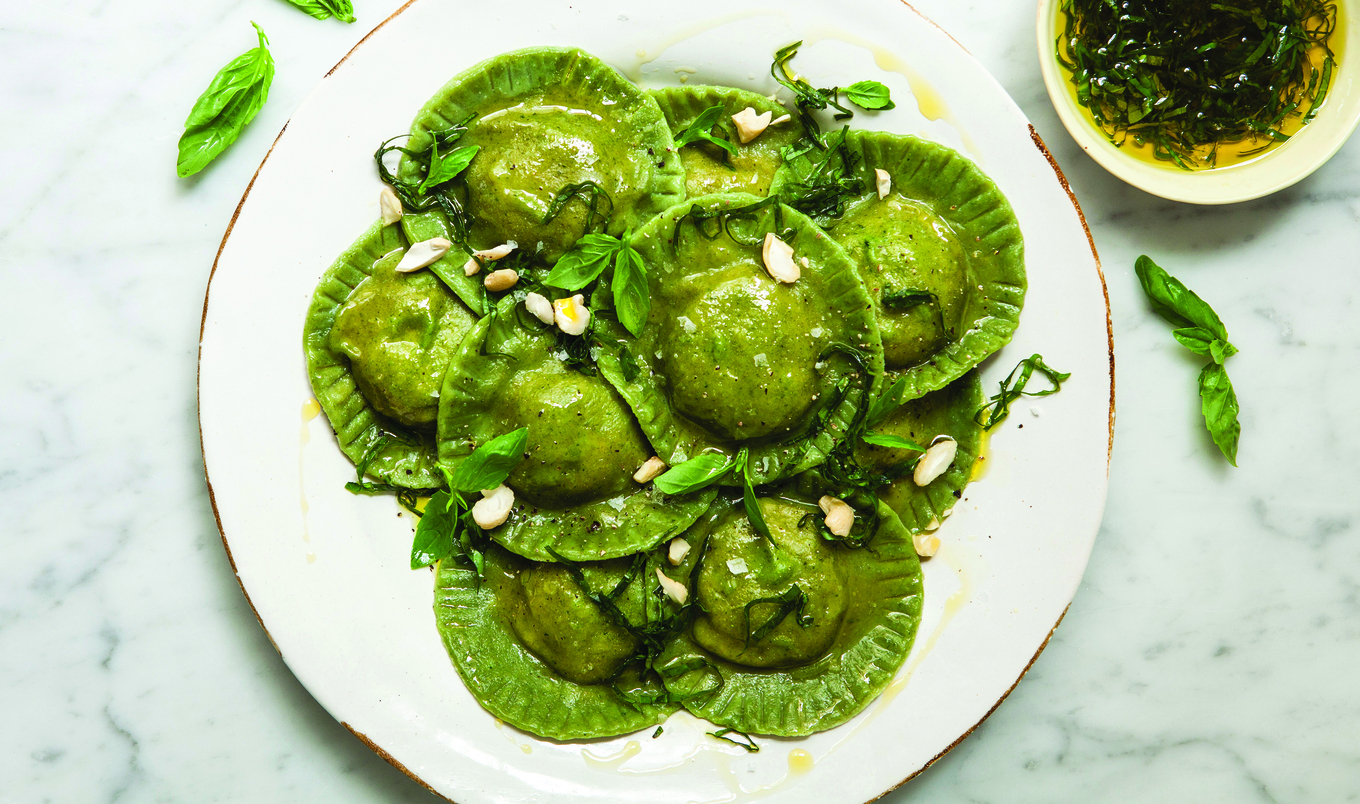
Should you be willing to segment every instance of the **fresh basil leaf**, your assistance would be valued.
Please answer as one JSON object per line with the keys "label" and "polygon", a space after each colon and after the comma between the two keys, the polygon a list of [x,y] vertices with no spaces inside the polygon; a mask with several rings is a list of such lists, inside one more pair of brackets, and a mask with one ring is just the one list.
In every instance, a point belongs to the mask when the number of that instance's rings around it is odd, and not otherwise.
{"label": "fresh basil leaf", "polygon": [[898,435],[877,433],[870,431],[861,436],[864,443],[885,448],[908,449],[925,453],[926,448],[904,437]]}
{"label": "fresh basil leaf", "polygon": [[1197,354],[1205,355],[1210,354],[1211,344],[1223,342],[1217,340],[1212,332],[1202,327],[1190,327],[1188,328],[1179,328],[1173,331],[1173,337],[1184,346]]}
{"label": "fresh basil leaf", "polygon": [[1203,414],[1206,425],[1215,443],[1233,466],[1237,466],[1236,457],[1241,428],[1238,420],[1239,406],[1232,384],[1223,365],[1215,362],[1206,365],[1200,374],[1199,383]]}
{"label": "fresh basil leaf", "polygon": [[1237,353],[1237,349],[1231,344],[1220,340],[1214,339],[1209,346],[1209,353],[1216,363],[1222,365],[1227,358]]}
{"label": "fresh basil leaf", "polygon": [[758,504],[751,478],[749,462],[749,451],[744,447],[738,455],[737,462],[742,467],[743,483],[743,505],[749,521],[754,531],[772,544],[773,540],[769,527]]}
{"label": "fresh basil leaf", "polygon": [[881,393],[879,397],[872,403],[866,418],[867,427],[876,427],[903,404],[906,390],[906,378],[900,378]]}
{"label": "fresh basil leaf", "polygon": [[625,245],[617,252],[613,278],[614,305],[620,322],[634,337],[639,336],[647,321],[650,311],[649,289],[645,274],[645,266],[640,254],[633,248]]}
{"label": "fresh basil leaf", "polygon": [[547,285],[567,290],[579,290],[595,280],[605,269],[623,244],[621,240],[606,234],[588,234],[581,238],[572,249],[560,258],[544,281]]}
{"label": "fresh basil leaf", "polygon": [[426,178],[417,191],[423,195],[428,189],[453,179],[467,167],[481,148],[476,145],[462,146],[454,149],[441,157],[435,143],[432,147],[430,167]]}
{"label": "fresh basil leaf", "polygon": [[322,20],[334,17],[346,23],[352,23],[356,21],[351,0],[286,0],[292,5],[316,19]]}
{"label": "fresh basil leaf", "polygon": [[266,102],[275,71],[274,61],[268,49],[268,40],[260,26],[252,22],[257,32],[258,46],[235,59],[219,71],[195,104],[186,120],[185,130],[178,143],[177,175],[182,178],[197,174],[238,138],[245,127],[256,115]]}
{"label": "fresh basil leaf", "polygon": [[897,312],[904,311],[925,304],[938,303],[938,297],[932,292],[920,290],[906,289],[908,290],[894,290],[883,294],[882,303],[885,308]]}
{"label": "fresh basil leaf", "polygon": [[1144,254],[1136,260],[1135,271],[1146,294],[1157,311],[1170,322],[1182,327],[1201,327],[1218,339],[1227,342],[1228,336],[1225,326],[1210,306],[1178,280],[1170,275]]}
{"label": "fresh basil leaf", "polygon": [[719,452],[708,452],[675,465],[653,481],[654,486],[664,493],[670,495],[684,494],[702,489],[718,481],[735,466],[735,461]]}
{"label": "fresh basil leaf", "polygon": [[891,100],[889,89],[880,82],[867,80],[855,83],[845,88],[844,92],[848,100],[864,109],[871,110],[889,110],[895,108],[895,103]]}
{"label": "fresh basil leaf", "polygon": [[446,558],[454,553],[459,522],[457,516],[459,507],[450,493],[440,490],[431,497],[420,519],[415,532],[410,559],[411,569],[419,569]]}
{"label": "fresh basil leaf", "polygon": [[497,437],[480,446],[460,463],[449,481],[453,490],[471,494],[496,488],[505,482],[510,473],[524,458],[524,452],[529,429],[525,427]]}
{"label": "fresh basil leaf", "polygon": [[713,136],[711,131],[721,118],[725,109],[721,106],[714,106],[706,109],[683,131],[675,136],[675,146],[677,150],[687,145],[697,142],[707,142],[718,146],[733,156],[737,156],[737,148],[733,143],[723,138]]}

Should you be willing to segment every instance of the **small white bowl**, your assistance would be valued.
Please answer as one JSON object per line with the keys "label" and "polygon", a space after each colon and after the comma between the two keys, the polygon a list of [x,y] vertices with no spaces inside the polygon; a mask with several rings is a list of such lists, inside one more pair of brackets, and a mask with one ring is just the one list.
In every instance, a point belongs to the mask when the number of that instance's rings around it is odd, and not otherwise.
{"label": "small white bowl", "polygon": [[1295,184],[1322,166],[1344,145],[1360,121],[1360,0],[1338,0],[1343,24],[1340,34],[1345,38],[1325,105],[1316,118],[1285,143],[1249,162],[1212,169],[1189,171],[1144,161],[1115,146],[1095,124],[1086,108],[1079,105],[1069,87],[1069,77],[1056,58],[1055,48],[1057,19],[1062,0],[1038,0],[1037,35],[1041,69],[1050,98],[1068,132],[1087,153],[1111,173],[1146,192],[1171,200],[1199,204],[1225,204],[1245,201],[1265,196]]}

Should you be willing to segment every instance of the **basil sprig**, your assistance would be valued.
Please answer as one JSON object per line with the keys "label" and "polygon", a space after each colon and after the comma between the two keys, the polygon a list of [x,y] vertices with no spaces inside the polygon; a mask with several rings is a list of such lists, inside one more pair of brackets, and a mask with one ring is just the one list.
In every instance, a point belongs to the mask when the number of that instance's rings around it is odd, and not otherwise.
{"label": "basil sprig", "polygon": [[706,142],[717,146],[727,152],[729,156],[735,157],[737,153],[737,146],[728,139],[712,135],[712,130],[718,123],[723,115],[724,109],[720,104],[708,108],[701,112],[687,128],[675,135],[674,139],[676,149],[698,142]]}
{"label": "basil sprig", "polygon": [[268,40],[260,26],[252,21],[258,37],[258,46],[236,58],[220,70],[195,104],[185,122],[185,130],[178,143],[177,175],[182,178],[197,174],[236,140],[266,102],[275,71],[274,61],[268,49]]}
{"label": "basil sprig", "polygon": [[333,17],[347,23],[354,23],[356,20],[351,0],[286,0],[292,5],[316,19],[323,20]]}
{"label": "basil sprig", "polygon": [[1207,428],[1217,446],[1230,463],[1235,467],[1240,430],[1238,401],[1224,364],[1226,359],[1239,351],[1228,341],[1227,330],[1214,310],[1196,294],[1143,254],[1136,262],[1135,270],[1145,293],[1158,313],[1178,328],[1172,332],[1175,339],[1195,353],[1211,357],[1199,377],[1202,412]]}
{"label": "basil sprig", "polygon": [[454,473],[443,469],[448,489],[436,492],[429,501],[417,527],[412,546],[410,567],[416,569],[447,559],[463,562],[475,569],[479,577],[484,577],[484,553],[487,537],[472,517],[471,509],[481,491],[496,488],[505,482],[511,472],[523,459],[529,429],[521,428],[486,442],[463,460]]}
{"label": "basil sprig", "polygon": [[650,301],[645,265],[640,254],[631,246],[631,229],[620,238],[604,233],[585,234],[573,248],[560,258],[544,281],[546,285],[570,291],[580,290],[593,282],[612,264],[613,268],[612,288],[615,308],[619,322],[636,337],[640,334],[650,313]]}
{"label": "basil sprig", "polygon": [[[1070,373],[1062,373],[1046,365],[1041,355],[1037,353],[1021,361],[1001,383],[998,394],[992,396],[989,402],[977,410],[973,420],[986,430],[990,430],[1008,417],[1010,404],[1023,396],[1040,397],[1051,395],[1059,391],[1063,382],[1070,378]],[[1050,388],[1038,391],[1027,391],[1027,384],[1036,370],[1052,384]]]}

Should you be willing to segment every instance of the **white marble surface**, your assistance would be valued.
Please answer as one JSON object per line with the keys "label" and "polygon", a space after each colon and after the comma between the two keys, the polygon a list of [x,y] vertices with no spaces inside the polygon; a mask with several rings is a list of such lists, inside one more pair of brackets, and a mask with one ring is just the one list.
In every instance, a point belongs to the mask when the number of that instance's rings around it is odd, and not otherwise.
{"label": "white marble surface", "polygon": [[[356,0],[359,24],[318,23],[278,1],[5,0],[0,18],[0,354],[0,804],[57,801],[433,801],[433,797],[361,745],[316,704],[283,665],[246,605],[220,545],[202,478],[193,395],[201,298],[214,253],[241,193],[276,133],[309,88],[399,0]],[[1354,412],[1359,356],[1360,140],[1353,141],[1313,178],[1273,197],[1235,207],[1202,209],[1162,201],[1120,184],[1078,151],[1058,123],[1038,77],[1030,1],[920,0],[915,4],[975,54],[1005,85],[1052,148],[1085,208],[1109,281],[1118,358],[1118,426],[1107,515],[1084,583],[1055,639],[1005,705],[945,759],[886,801],[1342,802],[1360,797],[1360,542],[1354,537],[1360,432]],[[1130,267],[1146,251],[1217,306],[1241,352],[1229,366],[1243,404],[1242,469],[1226,467],[1200,426],[1194,382],[1199,367],[1145,306]],[[269,103],[241,141],[196,180],[174,179],[175,146],[186,111],[216,69],[252,44],[251,18],[270,33],[279,70]]]}

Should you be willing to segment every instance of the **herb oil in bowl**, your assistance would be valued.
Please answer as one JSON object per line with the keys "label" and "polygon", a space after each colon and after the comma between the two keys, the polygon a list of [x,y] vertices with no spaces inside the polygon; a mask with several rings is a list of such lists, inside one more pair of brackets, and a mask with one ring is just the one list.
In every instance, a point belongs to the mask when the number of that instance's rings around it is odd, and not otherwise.
{"label": "herb oil in bowl", "polygon": [[1175,169],[1198,170],[1250,162],[1291,138],[1318,116],[1336,79],[1344,35],[1337,35],[1342,23],[1339,6],[1316,0],[1248,0],[1231,4],[1189,0],[1060,0],[1055,26],[1056,55],[1071,94],[1107,139],[1133,157]]}

